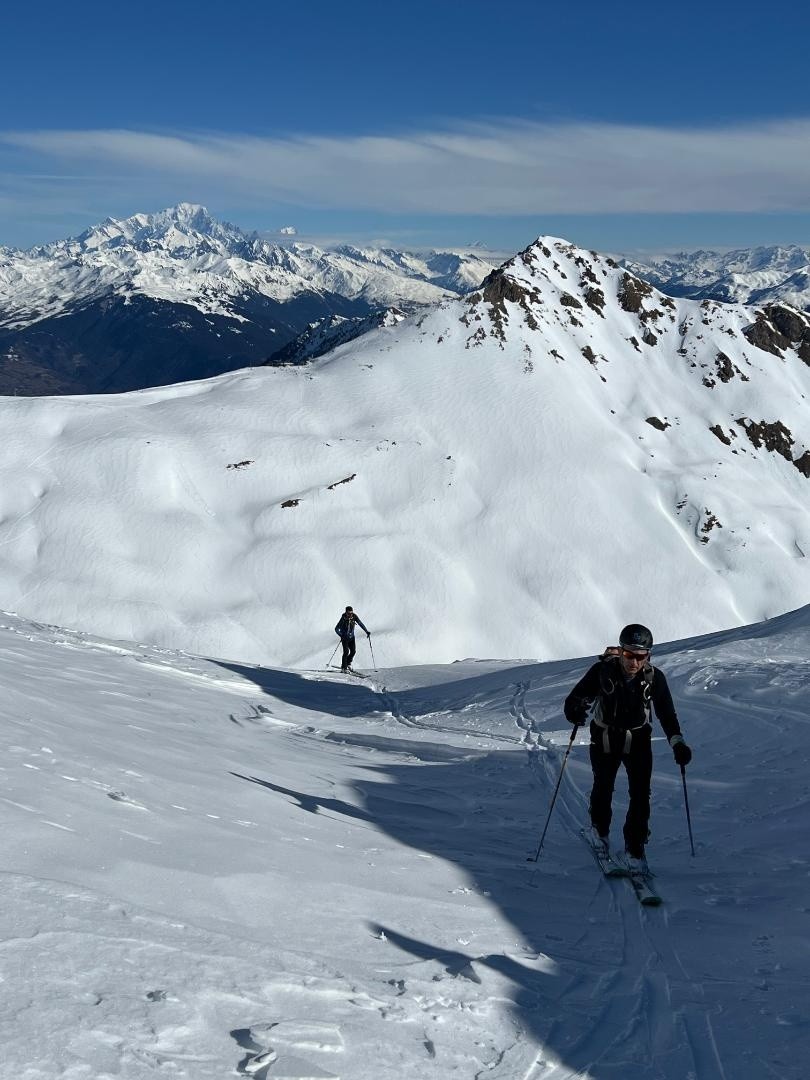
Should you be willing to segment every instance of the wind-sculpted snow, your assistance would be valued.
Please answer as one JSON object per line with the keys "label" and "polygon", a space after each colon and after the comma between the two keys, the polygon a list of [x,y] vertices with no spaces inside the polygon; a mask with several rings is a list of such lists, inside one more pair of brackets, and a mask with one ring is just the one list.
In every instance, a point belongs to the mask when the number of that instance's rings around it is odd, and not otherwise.
{"label": "wind-sculpted snow", "polygon": [[[585,818],[590,772],[586,739],[571,750],[540,862],[531,863],[570,734],[561,716],[562,699],[591,658],[553,663],[478,660],[374,671],[363,681],[324,670],[255,668],[0,617],[0,646],[4,903],[0,909],[3,1074],[11,1077],[218,1080],[222,1077],[465,1080],[668,1080],[767,1077],[804,1080],[810,1019],[807,958],[808,672],[810,617],[807,608],[767,623],[658,649],[695,757],[687,772],[697,856],[690,857],[681,780],[660,730],[655,730],[651,857],[664,907],[644,910],[626,881],[603,879],[576,833]],[[618,844],[626,796],[619,784],[612,840]]]}
{"label": "wind-sculpted snow", "polygon": [[[0,506],[0,587],[6,606],[32,617],[89,631],[250,661],[309,666],[325,662],[336,641],[332,627],[348,602],[374,632],[382,663],[449,661],[466,655],[557,657],[586,650],[594,633],[607,644],[628,620],[651,624],[659,641],[777,615],[809,597],[810,369],[766,310],[761,326],[749,308],[670,299],[609,261],[550,238],[533,245],[467,297],[367,333],[308,366],[246,370],[206,381],[108,398],[4,399],[0,404],[4,441]],[[806,325],[800,312],[784,330]]]}

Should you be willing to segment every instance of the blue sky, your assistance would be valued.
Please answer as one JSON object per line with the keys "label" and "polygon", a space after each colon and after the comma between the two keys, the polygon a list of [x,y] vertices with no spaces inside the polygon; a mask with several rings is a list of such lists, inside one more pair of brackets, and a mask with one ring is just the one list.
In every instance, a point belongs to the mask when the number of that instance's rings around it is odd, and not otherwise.
{"label": "blue sky", "polygon": [[455,245],[478,241],[505,252],[522,247],[540,233],[556,233],[586,246],[623,251],[810,241],[810,88],[806,74],[810,16],[804,6],[778,0],[750,12],[726,1],[672,5],[580,3],[566,10],[558,3],[478,0],[411,0],[407,2],[234,0],[230,5],[146,0],[136,6],[77,0],[72,6],[47,0],[6,13],[0,90],[0,244],[25,246],[76,233],[108,215],[120,217],[185,201],[204,203],[217,216],[270,234],[286,224],[315,241],[382,242],[404,246]]}

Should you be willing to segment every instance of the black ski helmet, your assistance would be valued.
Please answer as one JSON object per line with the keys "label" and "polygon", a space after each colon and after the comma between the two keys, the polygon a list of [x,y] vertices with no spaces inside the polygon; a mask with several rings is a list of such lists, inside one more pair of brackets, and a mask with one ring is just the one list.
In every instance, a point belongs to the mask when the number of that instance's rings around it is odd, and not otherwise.
{"label": "black ski helmet", "polygon": [[619,640],[620,645],[629,649],[651,651],[653,644],[653,637],[651,632],[647,627],[640,624],[629,624],[622,629]]}

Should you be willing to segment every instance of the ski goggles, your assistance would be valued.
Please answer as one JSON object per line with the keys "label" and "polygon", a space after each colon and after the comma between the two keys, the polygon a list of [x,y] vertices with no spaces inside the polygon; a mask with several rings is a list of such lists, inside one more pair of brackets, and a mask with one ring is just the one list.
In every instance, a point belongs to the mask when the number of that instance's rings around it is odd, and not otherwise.
{"label": "ski goggles", "polygon": [[633,660],[639,662],[643,662],[647,660],[650,654],[648,650],[642,651],[636,651],[622,647],[620,650],[621,656],[629,660]]}

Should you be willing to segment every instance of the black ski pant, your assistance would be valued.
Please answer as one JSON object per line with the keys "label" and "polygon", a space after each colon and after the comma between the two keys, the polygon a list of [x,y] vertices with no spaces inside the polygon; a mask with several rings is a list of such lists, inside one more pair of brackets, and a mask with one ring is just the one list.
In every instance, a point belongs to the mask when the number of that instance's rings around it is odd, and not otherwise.
{"label": "black ski pant", "polygon": [[600,835],[606,836],[609,832],[612,815],[612,799],[616,778],[620,765],[624,765],[628,779],[629,803],[623,830],[626,849],[632,854],[640,855],[649,835],[650,797],[652,766],[651,730],[648,726],[632,732],[629,752],[625,746],[625,730],[608,730],[610,750],[605,749],[605,729],[591,724],[590,760],[593,772],[593,785],[590,798],[590,814],[592,823]]}
{"label": "black ski pant", "polygon": [[356,642],[354,637],[341,637],[343,647],[341,667],[345,671],[351,664],[356,652]]}

